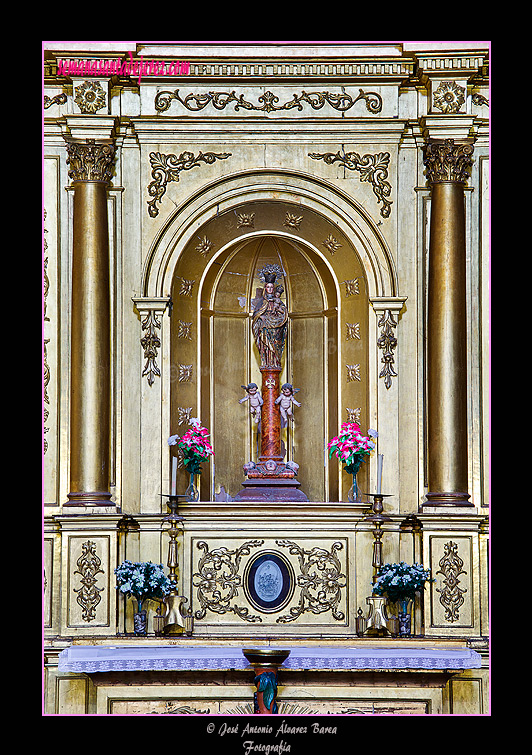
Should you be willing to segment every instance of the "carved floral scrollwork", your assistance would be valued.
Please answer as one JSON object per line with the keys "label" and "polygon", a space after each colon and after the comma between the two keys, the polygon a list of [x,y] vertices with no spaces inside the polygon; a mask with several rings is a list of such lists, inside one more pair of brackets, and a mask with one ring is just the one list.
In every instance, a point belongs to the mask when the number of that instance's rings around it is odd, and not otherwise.
{"label": "carved floral scrollwork", "polygon": [[344,153],[343,150],[336,153],[309,153],[309,157],[316,160],[323,159],[326,164],[330,165],[337,162],[349,170],[355,170],[359,172],[361,181],[370,182],[378,202],[383,204],[380,213],[384,218],[389,217],[392,202],[387,199],[391,193],[391,184],[387,182],[390,153],[386,152],[370,155],[361,156],[355,152]]}
{"label": "carved floral scrollwork", "polygon": [[155,98],[155,109],[160,113],[166,111],[174,100],[190,111],[198,112],[210,104],[217,110],[222,110],[230,104],[234,102],[234,111],[242,109],[266,112],[295,109],[303,111],[303,102],[315,110],[320,110],[326,104],[343,113],[347,111],[361,100],[365,101],[367,110],[374,114],[379,113],[382,109],[382,98],[376,92],[365,92],[360,88],[358,96],[354,98],[349,94],[343,91],[339,93],[331,93],[327,91],[317,92],[302,92],[299,96],[294,94],[292,99],[280,105],[278,97],[268,90],[258,97],[258,105],[246,100],[243,94],[238,95],[234,92],[212,92],[197,94],[191,93],[182,98],[179,93],[179,88],[174,91],[160,91]]}
{"label": "carved floral scrollwork", "polygon": [[382,361],[384,366],[378,376],[384,378],[384,382],[387,389],[391,387],[392,381],[392,377],[398,377],[394,369],[394,350],[397,345],[397,340],[394,335],[393,330],[397,325],[397,321],[393,317],[391,310],[386,309],[378,321],[378,326],[382,328],[380,336],[377,342],[377,347],[383,350],[383,354]]}
{"label": "carved floral scrollwork", "polygon": [[330,551],[316,547],[309,550],[303,548],[296,543],[288,540],[275,540],[279,546],[288,548],[290,554],[298,556],[300,571],[296,582],[301,589],[298,605],[290,608],[289,615],[282,616],[277,619],[277,623],[287,623],[293,621],[307,611],[317,615],[330,610],[334,620],[341,621],[345,620],[345,613],[338,608],[342,595],[341,589],[346,587],[346,575],[341,572],[342,566],[337,554],[343,547],[342,542],[334,542]]}
{"label": "carved floral scrollwork", "polygon": [[151,152],[149,157],[152,170],[151,175],[154,180],[148,185],[148,194],[154,198],[147,203],[150,217],[155,218],[160,213],[155,203],[160,202],[166,191],[167,184],[171,182],[178,182],[181,171],[199,167],[200,163],[213,164],[216,159],[227,159],[232,153],[199,152],[197,156],[187,150],[178,155],[172,154],[167,155],[159,152]]}
{"label": "carved floral scrollwork", "polygon": [[142,330],[146,331],[146,335],[141,339],[141,345],[144,350],[144,355],[146,362],[142,374],[143,377],[147,375],[148,383],[151,387],[155,379],[155,376],[160,376],[160,370],[156,362],[157,354],[157,350],[160,346],[161,342],[157,334],[156,330],[161,328],[161,321],[157,316],[156,311],[150,310],[142,321]]}
{"label": "carved floral scrollwork", "polygon": [[445,619],[451,623],[459,620],[459,608],[464,602],[463,594],[467,592],[467,589],[462,589],[458,586],[460,582],[458,576],[466,573],[462,568],[464,564],[463,560],[458,554],[458,544],[450,541],[444,547],[444,554],[439,562],[440,569],[435,573],[444,575],[443,584],[443,588],[436,588],[436,592],[440,592],[440,602],[445,609]]}
{"label": "carved floral scrollwork", "polygon": [[208,544],[204,541],[198,541],[197,548],[204,552],[198,563],[198,570],[193,576],[193,585],[198,588],[197,594],[201,608],[195,612],[195,618],[199,620],[204,618],[208,610],[218,614],[232,613],[246,621],[255,623],[262,621],[261,617],[249,614],[249,610],[245,607],[230,604],[233,599],[238,596],[242,578],[239,572],[242,556],[249,555],[251,549],[263,544],[265,540],[251,540],[243,543],[239,548],[232,550],[222,547],[210,551]]}
{"label": "carved floral scrollwork", "polygon": [[102,599],[100,594],[105,589],[96,587],[97,580],[96,575],[100,573],[104,573],[101,567],[101,560],[96,553],[96,544],[89,540],[82,544],[82,553],[76,563],[78,569],[73,572],[81,575],[81,587],[73,591],[77,593],[76,601],[82,608],[82,619],[89,622],[95,619],[95,614],[96,608]]}

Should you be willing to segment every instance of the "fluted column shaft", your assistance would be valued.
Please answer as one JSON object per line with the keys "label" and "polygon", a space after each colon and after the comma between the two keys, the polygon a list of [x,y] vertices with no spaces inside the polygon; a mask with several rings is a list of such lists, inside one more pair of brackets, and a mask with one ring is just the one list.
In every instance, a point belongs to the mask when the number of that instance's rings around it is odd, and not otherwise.
{"label": "fluted column shaft", "polygon": [[69,505],[109,505],[111,497],[110,488],[110,419],[111,363],[109,245],[108,232],[107,189],[111,174],[115,148],[111,143],[99,144],[89,141],[68,143],[69,176],[73,179],[74,199],[73,216],[72,293],[71,324],[71,411],[70,434],[70,490],[68,497]]}
{"label": "fluted column shaft", "polygon": [[432,190],[431,205],[428,286],[427,380],[428,480],[427,505],[470,505],[468,492],[467,357],[465,204],[464,187],[473,149],[469,144],[454,144],[453,140],[431,143],[425,147],[425,162]]}

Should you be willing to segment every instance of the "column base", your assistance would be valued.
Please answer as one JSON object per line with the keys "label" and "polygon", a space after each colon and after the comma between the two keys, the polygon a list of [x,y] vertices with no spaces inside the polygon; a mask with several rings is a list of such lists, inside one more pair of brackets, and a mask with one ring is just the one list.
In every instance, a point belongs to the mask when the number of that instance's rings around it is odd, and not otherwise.
{"label": "column base", "polygon": [[107,491],[94,491],[92,492],[71,492],[67,494],[68,501],[63,504],[63,507],[68,507],[72,506],[81,507],[92,506],[90,507],[104,506],[109,507],[111,506],[116,508],[116,504],[111,501],[111,493]]}
{"label": "column base", "polygon": [[474,504],[469,501],[470,494],[463,492],[428,492],[426,495],[426,501],[422,503],[422,507],[437,506],[468,507],[474,508]]}

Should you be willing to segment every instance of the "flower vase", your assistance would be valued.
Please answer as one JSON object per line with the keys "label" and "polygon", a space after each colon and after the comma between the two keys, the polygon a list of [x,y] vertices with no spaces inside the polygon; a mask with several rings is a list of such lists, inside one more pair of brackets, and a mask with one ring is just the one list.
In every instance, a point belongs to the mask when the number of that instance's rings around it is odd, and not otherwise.
{"label": "flower vase", "polygon": [[190,483],[188,487],[185,492],[187,497],[187,501],[199,501],[199,492],[195,484],[195,476],[192,472],[190,475]]}
{"label": "flower vase", "polygon": [[399,606],[398,616],[399,624],[399,636],[403,637],[407,637],[411,636],[411,611],[412,601],[409,599],[398,600]]}
{"label": "flower vase", "polygon": [[140,636],[147,636],[147,614],[146,610],[141,610],[141,606],[140,602],[138,606],[139,610],[133,615],[134,625],[134,631],[135,635]]}
{"label": "flower vase", "polygon": [[356,472],[353,476],[353,483],[348,493],[348,502],[355,502],[359,500],[358,495],[359,497],[359,492],[357,482],[357,477]]}

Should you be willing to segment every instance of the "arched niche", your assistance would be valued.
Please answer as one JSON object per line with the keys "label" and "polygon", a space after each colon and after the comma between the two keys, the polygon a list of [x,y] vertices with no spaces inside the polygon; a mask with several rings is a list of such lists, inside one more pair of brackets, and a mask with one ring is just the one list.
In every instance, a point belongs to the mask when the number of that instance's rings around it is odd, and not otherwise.
{"label": "arched niche", "polygon": [[[295,422],[282,432],[287,459],[298,462],[301,487],[311,500],[337,500],[350,480],[340,481],[337,462],[330,462],[324,445],[338,430],[339,423],[351,416],[367,424],[368,410],[368,289],[363,267],[352,245],[331,223],[312,211],[287,202],[273,201],[249,202],[220,214],[203,226],[197,239],[191,240],[178,259],[172,284],[171,369],[176,378],[171,384],[171,432],[183,433],[190,416],[198,416],[210,430],[215,451],[214,462],[206,466],[201,479],[201,499],[211,498],[222,489],[232,497],[239,492],[243,478],[242,464],[258,458],[257,427],[250,419],[247,404],[241,405],[238,400],[246,395],[241,386],[253,382],[261,385],[258,355],[250,327],[251,301],[262,284],[257,273],[267,264],[277,264],[285,274],[280,280],[290,315],[281,383],[289,382],[299,389],[297,398],[303,406],[295,410]],[[246,231],[235,242],[226,242],[233,228],[242,224]],[[299,233],[293,237],[286,228],[292,227]],[[301,240],[303,223],[307,238]],[[187,485],[184,477],[179,487]]]}

